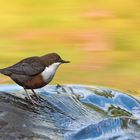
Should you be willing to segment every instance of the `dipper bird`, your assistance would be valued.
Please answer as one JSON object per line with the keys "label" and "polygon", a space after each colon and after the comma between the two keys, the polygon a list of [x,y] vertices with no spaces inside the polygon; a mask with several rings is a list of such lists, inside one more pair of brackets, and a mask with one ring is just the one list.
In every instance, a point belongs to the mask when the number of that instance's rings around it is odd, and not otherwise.
{"label": "dipper bird", "polygon": [[53,78],[59,65],[63,64],[64,63],[70,63],[70,61],[66,61],[62,59],[61,58],[57,53],[50,53],[48,54],[40,57],[38,56],[30,57],[22,60],[19,62],[11,66],[6,68],[0,69],[0,73],[4,74],[4,75],[8,76],[15,82],[19,85],[23,87],[26,93],[29,100],[32,104],[36,104],[36,103],[33,99],[28,93],[26,89],[31,89],[36,98],[39,98],[39,95],[36,94],[34,90],[35,89],[37,89],[43,87],[49,83]]}

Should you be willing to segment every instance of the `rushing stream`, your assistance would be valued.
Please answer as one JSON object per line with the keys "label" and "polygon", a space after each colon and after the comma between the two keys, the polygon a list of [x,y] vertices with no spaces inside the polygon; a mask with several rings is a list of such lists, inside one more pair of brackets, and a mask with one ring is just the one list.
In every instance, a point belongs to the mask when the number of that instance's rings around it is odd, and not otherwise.
{"label": "rushing stream", "polygon": [[36,91],[40,96],[44,98],[44,101],[40,101],[40,106],[36,106],[32,105],[26,100],[24,91],[21,87],[14,85],[1,85],[0,88],[0,140],[88,140],[126,140],[140,140],[140,103],[139,99],[131,96],[125,93],[115,90],[100,87],[79,85],[67,85],[63,86],[59,85],[55,86],[47,86],[43,88]]}

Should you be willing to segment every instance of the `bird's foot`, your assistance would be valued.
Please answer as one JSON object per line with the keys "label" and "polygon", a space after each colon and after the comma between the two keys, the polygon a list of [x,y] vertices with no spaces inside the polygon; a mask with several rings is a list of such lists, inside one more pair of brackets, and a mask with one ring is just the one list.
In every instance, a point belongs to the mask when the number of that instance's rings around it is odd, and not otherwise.
{"label": "bird's foot", "polygon": [[29,95],[26,89],[24,87],[24,89],[26,93],[27,97],[24,98],[27,99],[29,103],[30,103],[37,106],[41,106],[41,101],[39,100],[40,98],[44,99],[38,95],[33,91],[35,90],[32,90],[34,94],[33,95]]}
{"label": "bird's foot", "polygon": [[34,95],[30,95],[30,96],[33,100],[40,101],[44,101],[44,99],[40,96],[36,94],[32,94]]}
{"label": "bird's foot", "polygon": [[35,100],[34,99],[25,97],[26,100],[31,104],[35,106],[41,106],[40,103]]}

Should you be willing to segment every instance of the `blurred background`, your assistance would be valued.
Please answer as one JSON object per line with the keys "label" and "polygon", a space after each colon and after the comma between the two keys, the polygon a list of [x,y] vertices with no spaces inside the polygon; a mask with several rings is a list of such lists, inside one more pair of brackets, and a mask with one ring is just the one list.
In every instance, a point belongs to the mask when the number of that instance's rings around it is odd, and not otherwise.
{"label": "blurred background", "polygon": [[[71,63],[60,67],[52,83],[53,84],[78,84],[97,85],[115,88],[129,91],[133,91],[134,94],[140,94],[140,4],[139,0],[72,0],[29,0],[1,0],[0,3],[0,68],[9,66],[26,57],[46,54],[50,52],[58,52],[64,59],[72,61]],[[13,83],[7,76],[0,75],[0,83]]]}

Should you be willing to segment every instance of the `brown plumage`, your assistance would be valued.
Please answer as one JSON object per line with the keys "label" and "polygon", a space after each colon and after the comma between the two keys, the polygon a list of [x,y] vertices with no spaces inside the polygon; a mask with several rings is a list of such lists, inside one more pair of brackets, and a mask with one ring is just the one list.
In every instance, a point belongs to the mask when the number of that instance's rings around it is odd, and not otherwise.
{"label": "brown plumage", "polygon": [[0,69],[0,73],[4,74],[4,75],[8,76],[19,85],[23,87],[25,90],[28,89],[35,89],[40,88],[48,84],[51,80],[47,81],[44,81],[44,77],[42,77],[41,73],[45,70],[46,66],[48,68],[53,64],[58,63],[62,64],[63,63],[69,63],[69,61],[62,60],[60,56],[58,54],[54,53],[49,53],[49,54],[39,57],[37,56],[31,57],[24,59],[17,63],[9,67],[2,69]]}

